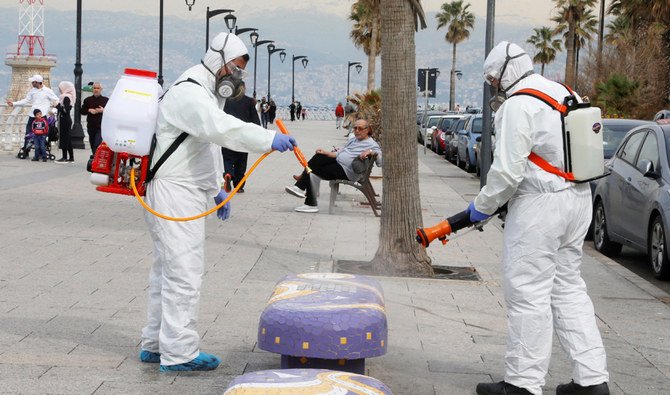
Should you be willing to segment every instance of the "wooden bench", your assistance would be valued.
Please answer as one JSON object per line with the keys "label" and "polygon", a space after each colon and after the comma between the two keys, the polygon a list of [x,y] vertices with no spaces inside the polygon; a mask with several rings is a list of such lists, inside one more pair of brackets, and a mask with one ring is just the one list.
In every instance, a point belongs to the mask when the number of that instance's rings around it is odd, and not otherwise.
{"label": "wooden bench", "polygon": [[379,217],[381,212],[381,203],[376,198],[377,195],[370,181],[370,175],[374,166],[376,158],[376,153],[364,159],[365,167],[364,171],[360,174],[358,179],[354,181],[348,180],[332,180],[329,182],[330,190],[330,197],[329,214],[333,214],[333,210],[337,196],[339,192],[339,185],[342,184],[348,185],[357,189],[363,193],[372,209],[375,216]]}
{"label": "wooden bench", "polygon": [[361,394],[392,395],[391,390],[382,382],[372,377],[345,372],[319,369],[289,369],[285,370],[267,370],[247,373],[234,379],[228,386],[223,395],[236,395],[269,394],[280,395],[299,394],[304,395],[335,394],[350,395]]}
{"label": "wooden bench", "polygon": [[365,358],[379,356],[386,353],[387,345],[387,322],[382,288],[378,282],[370,277],[336,273],[307,273],[287,276],[277,283],[260,319],[258,334],[258,347],[263,350],[281,354],[281,365],[282,369],[304,368],[331,369],[363,374],[365,370]]}

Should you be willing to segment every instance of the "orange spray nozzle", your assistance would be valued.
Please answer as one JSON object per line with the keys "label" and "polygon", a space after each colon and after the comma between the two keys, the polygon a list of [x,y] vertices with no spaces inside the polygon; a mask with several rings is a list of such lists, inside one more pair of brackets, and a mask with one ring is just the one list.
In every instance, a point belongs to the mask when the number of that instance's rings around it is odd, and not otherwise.
{"label": "orange spray nozzle", "polygon": [[[307,173],[311,173],[312,171],[309,167],[306,159],[302,152],[298,147],[294,147],[294,153],[296,157],[300,163],[305,169]],[[281,119],[276,119],[275,122],[279,129],[282,134],[289,135],[288,131],[283,122]]]}
{"label": "orange spray nozzle", "polygon": [[447,237],[452,231],[450,223],[446,220],[445,220],[432,227],[426,228],[417,228],[416,233],[416,240],[424,247],[428,247],[431,242],[436,239],[440,240],[443,245],[447,243],[446,235]]}
{"label": "orange spray nozzle", "polygon": [[448,241],[446,237],[452,233],[462,229],[474,225],[470,220],[470,215],[468,209],[452,216],[432,227],[426,228],[417,228],[416,233],[416,241],[426,247],[428,247],[431,242],[436,239],[440,240],[444,245]]}

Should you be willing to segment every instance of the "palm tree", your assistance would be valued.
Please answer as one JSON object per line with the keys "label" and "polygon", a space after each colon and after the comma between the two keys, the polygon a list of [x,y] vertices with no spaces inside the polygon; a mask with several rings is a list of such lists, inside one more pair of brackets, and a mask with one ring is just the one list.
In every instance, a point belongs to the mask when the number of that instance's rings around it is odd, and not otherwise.
{"label": "palm tree", "polygon": [[535,46],[537,52],[533,58],[533,63],[541,63],[541,75],[544,75],[545,65],[554,61],[556,57],[556,53],[561,50],[561,43],[559,39],[555,39],[553,30],[548,27],[543,27],[539,28],[534,28],[534,35],[529,38],[527,42]]}
{"label": "palm tree", "polygon": [[454,111],[455,96],[456,45],[471,37],[470,36],[471,31],[474,27],[475,18],[474,14],[468,11],[470,4],[463,5],[463,0],[455,0],[450,3],[445,3],[441,5],[441,11],[436,16],[438,23],[437,29],[447,26],[447,32],[445,36],[445,40],[453,45],[452,54],[452,66],[450,76],[450,89],[449,110]]}
{"label": "palm tree", "polygon": [[666,0],[614,0],[610,6],[609,11],[613,14],[628,17],[632,28],[638,31],[646,31],[648,26],[653,23],[656,23],[662,27],[663,56],[666,63],[665,82],[666,90],[665,97],[666,101],[670,101],[670,22],[670,2]]}
{"label": "palm tree", "polygon": [[575,80],[577,41],[576,32],[579,24],[588,10],[595,5],[597,0],[554,0],[558,9],[558,14],[551,20],[558,23],[559,27],[555,29],[555,33],[565,33],[565,44],[567,56],[566,62],[565,83],[568,85],[574,85]]}
{"label": "palm tree", "polygon": [[367,92],[373,91],[375,87],[376,59],[381,48],[380,33],[379,35],[381,19],[380,20],[379,0],[358,0],[352,5],[349,19],[355,22],[351,32],[350,37],[357,48],[361,48],[368,57],[368,64],[367,71],[368,75]]}
{"label": "palm tree", "polygon": [[623,15],[619,15],[607,25],[608,32],[604,38],[606,44],[614,46],[616,48],[622,48],[631,42],[632,38],[632,27],[630,19]]}
{"label": "palm tree", "polygon": [[432,276],[430,260],[424,248],[415,242],[415,231],[417,226],[422,226],[422,218],[418,180],[418,161],[414,131],[416,110],[415,31],[419,19],[421,27],[426,27],[422,8],[418,0],[381,0],[382,27],[381,31],[382,41],[381,61],[382,73],[382,117],[384,148],[382,211],[379,245],[371,264],[376,273],[389,275],[412,276]]}

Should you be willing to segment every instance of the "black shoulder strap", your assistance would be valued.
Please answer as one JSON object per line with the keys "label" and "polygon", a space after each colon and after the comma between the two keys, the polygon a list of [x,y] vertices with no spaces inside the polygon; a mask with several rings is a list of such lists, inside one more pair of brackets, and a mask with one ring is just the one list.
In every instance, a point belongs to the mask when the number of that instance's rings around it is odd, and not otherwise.
{"label": "black shoulder strap", "polygon": [[[152,181],[155,175],[161,166],[182,143],[188,137],[188,133],[182,132],[169,147],[166,151],[157,162],[153,168],[149,169],[145,181],[145,185]],[[149,157],[149,164],[153,163],[152,162],[153,156],[157,140],[155,134],[154,134],[151,145]],[[198,82],[190,78],[186,80],[180,81],[172,86],[176,86],[184,82],[188,82],[196,84],[201,86]],[[160,96],[159,101],[161,101],[165,95],[170,90],[165,92]]]}

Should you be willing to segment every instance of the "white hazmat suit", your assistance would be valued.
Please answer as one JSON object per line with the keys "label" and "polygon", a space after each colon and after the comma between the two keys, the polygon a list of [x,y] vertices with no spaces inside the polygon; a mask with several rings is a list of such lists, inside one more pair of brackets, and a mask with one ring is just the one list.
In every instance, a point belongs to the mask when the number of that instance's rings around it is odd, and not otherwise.
{"label": "white hazmat suit", "polygon": [[[560,169],[564,168],[561,115],[539,99],[527,96],[515,96],[506,100],[495,114],[496,145],[495,156],[484,187],[474,201],[476,210],[489,215],[508,201],[508,212],[505,222],[502,272],[506,305],[508,312],[508,333],[504,381],[540,395],[552,351],[552,327],[556,330],[561,346],[572,362],[572,379],[583,387],[608,381],[605,352],[595,318],[594,309],[580,273],[583,242],[592,214],[590,187],[587,183],[576,184],[542,170],[527,158],[532,151]],[[545,93],[562,103],[569,94],[565,87],[536,74],[520,78],[533,69],[530,57],[526,55],[510,60],[503,75],[499,75],[507,56],[508,42],[502,42],[491,51],[485,62],[484,73],[489,80],[499,80],[501,89],[507,89],[518,80],[507,92],[508,96],[523,88],[532,88]],[[511,43],[509,50],[510,58],[524,52],[519,46]]]}
{"label": "white hazmat suit", "polygon": [[[254,124],[246,123],[223,112],[224,100],[215,95],[216,73],[226,63],[247,53],[247,49],[239,38],[231,34],[224,48],[225,62],[219,52],[228,34],[223,33],[215,37],[203,61],[207,68],[201,64],[190,68],[178,78],[177,82],[192,79],[198,83],[185,82],[173,85],[164,96],[159,106],[154,164],[183,131],[189,135],[158,171],[147,187],[146,200],[157,212],[176,217],[192,216],[206,211],[214,196],[220,192],[224,167],[219,145],[236,151],[265,152],[270,150],[275,133]],[[164,220],[146,212],[145,217],[154,245],[153,252],[154,262],[150,274],[148,313],[148,323],[142,331],[142,350],[160,354],[161,365],[170,366],[188,362],[199,356],[199,337],[197,330],[198,305],[204,264],[205,218],[180,223]]]}

